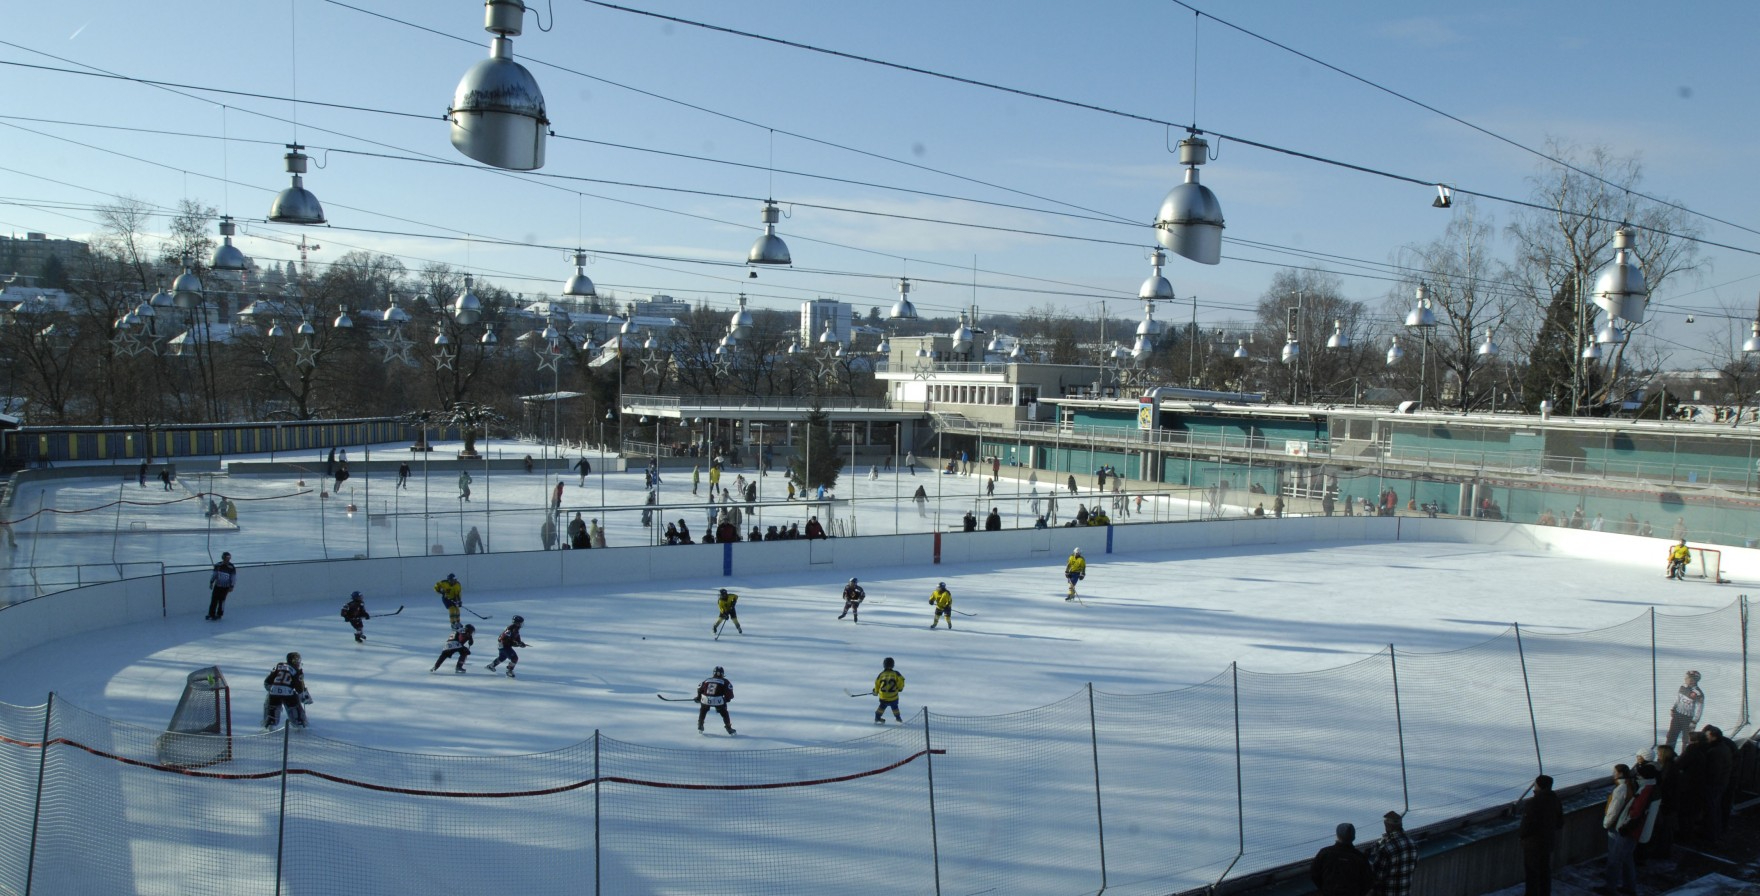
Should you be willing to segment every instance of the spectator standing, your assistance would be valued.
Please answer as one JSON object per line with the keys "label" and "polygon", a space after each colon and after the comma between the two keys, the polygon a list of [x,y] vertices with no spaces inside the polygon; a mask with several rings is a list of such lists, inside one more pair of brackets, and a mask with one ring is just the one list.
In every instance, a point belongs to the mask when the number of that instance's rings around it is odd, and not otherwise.
{"label": "spectator standing", "polygon": [[1705,785],[1700,817],[1700,836],[1707,845],[1715,846],[1722,837],[1732,801],[1729,785],[1731,780],[1736,750],[1733,743],[1714,725],[1707,725],[1701,730],[1705,737]]}
{"label": "spectator standing", "polygon": [[1000,531],[1003,527],[998,508],[994,507],[987,516],[985,522],[985,531]]}
{"label": "spectator standing", "polygon": [[1310,864],[1310,877],[1320,896],[1366,896],[1374,886],[1374,872],[1367,857],[1354,846],[1355,828],[1350,822],[1337,825],[1335,842],[1319,851]]}
{"label": "spectator standing", "polygon": [[1525,886],[1524,896],[1551,896],[1552,857],[1563,823],[1562,803],[1552,789],[1553,779],[1547,775],[1539,775],[1533,783],[1533,797],[1528,801],[1519,824],[1518,833],[1522,848]]}
{"label": "spectator standing", "polygon": [[398,476],[396,484],[396,489],[407,489],[407,483],[411,472],[411,468],[407,461],[400,463],[398,470]]}
{"label": "spectator standing", "polygon": [[1596,892],[1636,894],[1636,873],[1634,856],[1635,840],[1630,840],[1621,833],[1633,796],[1631,768],[1622,763],[1614,766],[1612,779],[1613,787],[1605,805],[1602,826],[1606,832],[1607,846],[1604,870],[1604,885]]}
{"label": "spectator standing", "polygon": [[1396,810],[1384,814],[1384,834],[1370,849],[1371,866],[1375,875],[1374,896],[1410,896],[1417,856],[1416,846],[1404,831],[1402,817]]}

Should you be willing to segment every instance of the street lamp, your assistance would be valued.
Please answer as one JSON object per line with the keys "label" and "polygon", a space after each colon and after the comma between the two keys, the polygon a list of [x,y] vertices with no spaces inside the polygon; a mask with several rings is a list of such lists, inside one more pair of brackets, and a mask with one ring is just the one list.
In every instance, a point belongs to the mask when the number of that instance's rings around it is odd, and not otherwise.
{"label": "street lamp", "polygon": [[1427,382],[1427,350],[1431,335],[1438,324],[1433,312],[1425,283],[1420,282],[1416,289],[1416,304],[1405,320],[1405,325],[1408,329],[1420,331],[1423,338],[1420,367],[1420,391],[1418,403],[1419,408],[1424,408]]}

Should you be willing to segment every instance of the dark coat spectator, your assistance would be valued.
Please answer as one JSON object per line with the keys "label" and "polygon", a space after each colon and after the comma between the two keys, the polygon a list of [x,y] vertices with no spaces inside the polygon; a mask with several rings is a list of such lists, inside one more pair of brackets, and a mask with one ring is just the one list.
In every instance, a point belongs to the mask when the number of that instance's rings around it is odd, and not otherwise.
{"label": "dark coat spectator", "polygon": [[1355,828],[1350,823],[1341,823],[1336,830],[1337,838],[1334,843],[1322,849],[1313,859],[1310,866],[1310,877],[1320,896],[1366,896],[1375,884],[1374,872],[1367,857],[1354,846]]}
{"label": "dark coat spectator", "polygon": [[1002,528],[1002,520],[997,508],[992,508],[985,521],[985,531],[1000,531]]}
{"label": "dark coat spectator", "polygon": [[963,532],[974,532],[977,528],[977,520],[974,513],[968,510],[964,515],[962,521]]}
{"label": "dark coat spectator", "polygon": [[1562,803],[1552,789],[1553,782],[1551,776],[1541,775],[1535,779],[1532,797],[1525,806],[1518,830],[1523,856],[1525,885],[1524,896],[1549,896],[1551,889],[1553,853],[1563,824]]}
{"label": "dark coat spectator", "polygon": [[823,539],[827,537],[822,526],[815,515],[807,521],[804,534],[807,539]]}

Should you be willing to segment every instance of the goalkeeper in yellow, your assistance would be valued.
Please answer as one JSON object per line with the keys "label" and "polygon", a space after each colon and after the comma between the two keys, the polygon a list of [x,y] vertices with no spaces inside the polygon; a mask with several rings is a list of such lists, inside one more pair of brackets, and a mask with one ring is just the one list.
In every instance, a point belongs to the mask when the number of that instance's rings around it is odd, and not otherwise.
{"label": "goalkeeper in yellow", "polygon": [[888,657],[883,660],[883,671],[876,677],[872,693],[878,697],[879,703],[875,711],[875,724],[884,725],[883,711],[890,709],[896,722],[903,722],[898,703],[899,696],[905,685],[905,677],[894,669],[894,658]]}
{"label": "goalkeeper in yellow", "polygon": [[719,614],[718,620],[712,627],[712,631],[718,635],[722,626],[731,621],[739,633],[743,635],[743,630],[738,619],[736,607],[738,595],[723,588],[719,590],[717,605]]}
{"label": "goalkeeper in yellow", "polygon": [[935,617],[930,628],[937,628],[941,619],[945,616],[950,631],[953,627],[952,597],[946,586],[945,582],[939,582],[936,589],[932,592],[929,602],[935,609]]}
{"label": "goalkeeper in yellow", "polygon": [[1067,562],[1064,573],[1068,584],[1068,593],[1066,601],[1075,599],[1077,595],[1076,588],[1078,582],[1085,577],[1086,564],[1079,547],[1073,549],[1072,553]]}
{"label": "goalkeeper in yellow", "polygon": [[1684,538],[1670,548],[1668,555],[1667,577],[1673,579],[1684,580],[1687,566],[1691,558],[1691,552]]}

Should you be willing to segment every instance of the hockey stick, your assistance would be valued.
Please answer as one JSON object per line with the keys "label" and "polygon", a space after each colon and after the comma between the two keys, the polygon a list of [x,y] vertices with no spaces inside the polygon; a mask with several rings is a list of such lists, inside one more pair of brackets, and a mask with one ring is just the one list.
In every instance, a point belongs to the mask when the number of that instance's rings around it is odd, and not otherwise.
{"label": "hockey stick", "polygon": [[477,613],[469,608],[461,605],[461,608],[472,615],[481,620],[487,620],[491,618],[491,615],[486,615]]}
{"label": "hockey stick", "polygon": [[677,697],[670,697],[666,695],[657,693],[656,695],[660,700],[670,702],[692,702],[695,698]]}
{"label": "hockey stick", "polygon": [[961,611],[955,609],[951,611],[963,616],[970,617],[974,617],[978,614]]}
{"label": "hockey stick", "polygon": [[855,698],[871,696],[875,696],[873,691],[858,693],[846,689],[846,694],[848,697]]}
{"label": "hockey stick", "polygon": [[400,605],[397,610],[389,613],[384,613],[372,618],[386,618],[400,614],[404,610],[404,606]]}

